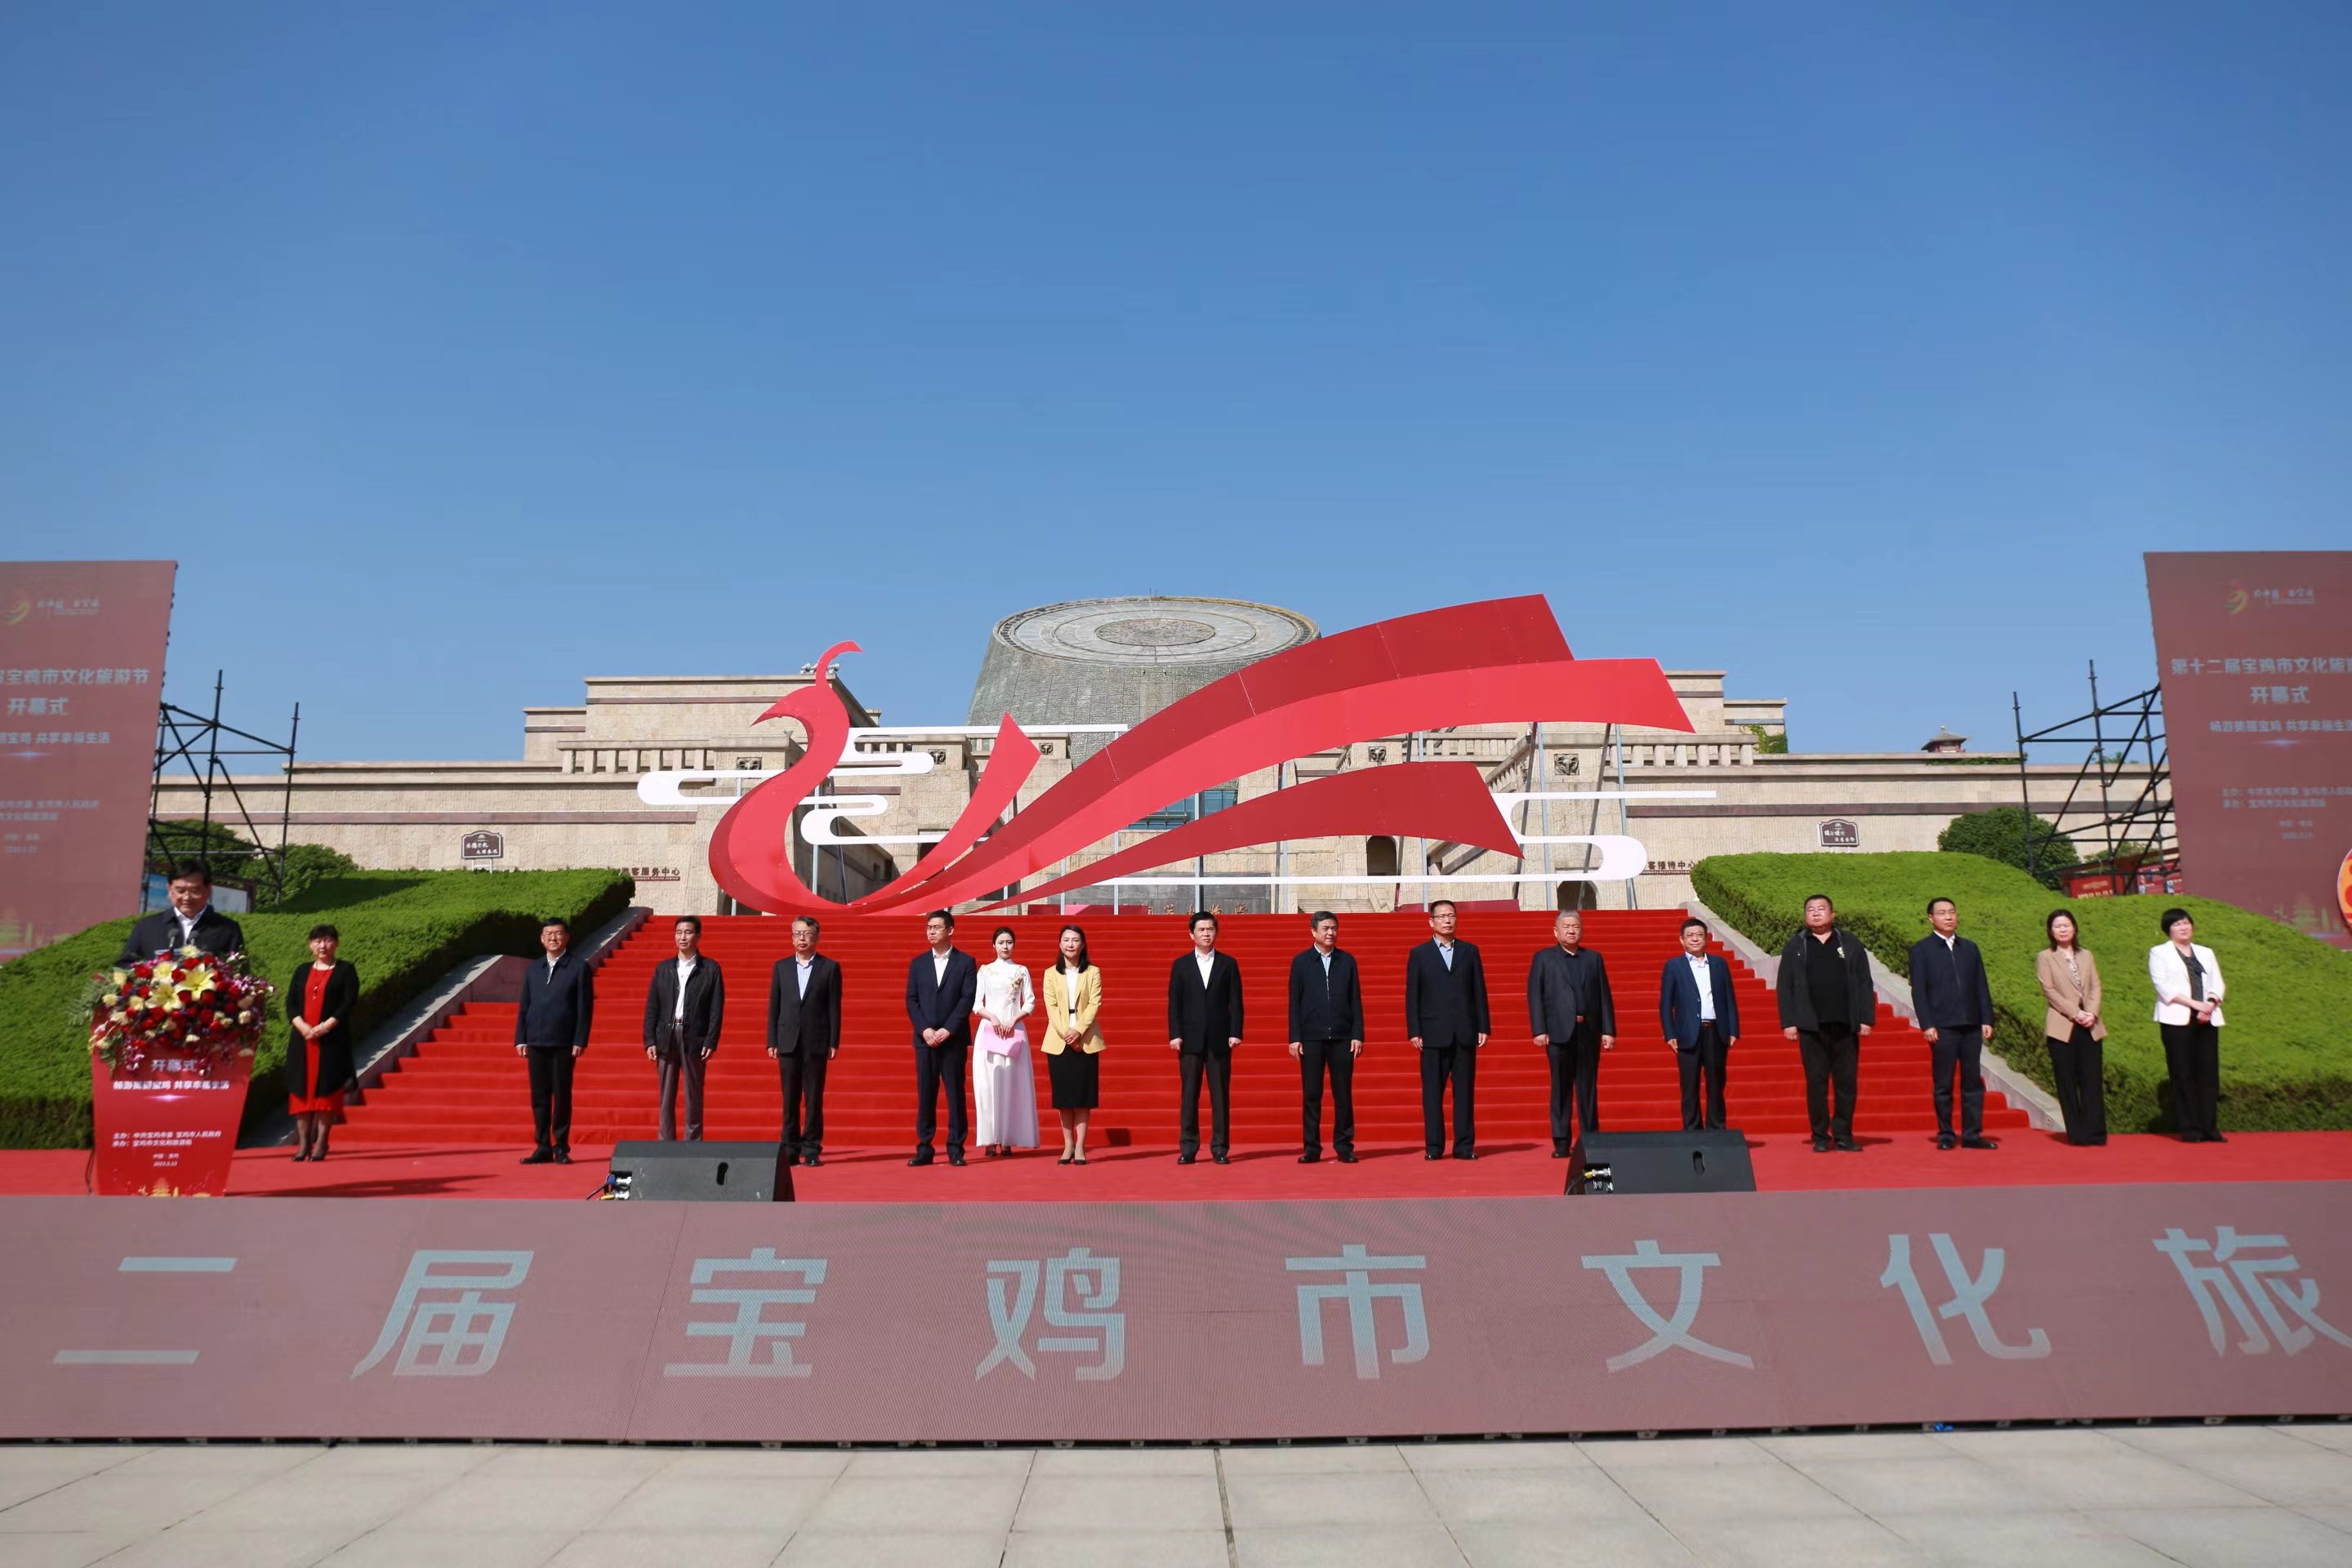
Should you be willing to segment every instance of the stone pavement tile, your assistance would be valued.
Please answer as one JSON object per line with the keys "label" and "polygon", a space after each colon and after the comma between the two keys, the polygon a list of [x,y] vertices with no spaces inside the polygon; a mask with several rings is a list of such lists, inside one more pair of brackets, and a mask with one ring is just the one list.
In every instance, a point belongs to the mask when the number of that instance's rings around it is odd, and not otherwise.
{"label": "stone pavement tile", "polygon": [[2294,1511],[2352,1536],[2352,1507],[2330,1506],[2304,1506]]}
{"label": "stone pavement tile", "polygon": [[113,1533],[73,1531],[14,1533],[0,1538],[0,1563],[9,1568],[85,1568],[135,1543],[137,1537]]}
{"label": "stone pavement tile", "polygon": [[1779,1458],[1802,1466],[1807,1459],[1881,1459],[1932,1458],[1952,1451],[1935,1435],[1915,1430],[1881,1430],[1864,1432],[1820,1432],[1763,1436],[1752,1440],[1757,1446]]}
{"label": "stone pavement tile", "polygon": [[1637,1524],[1612,1523],[1580,1524],[1570,1531],[1554,1525],[1494,1524],[1454,1527],[1454,1537],[1472,1568],[1696,1568],[1696,1559],[1664,1527],[1646,1520]]}
{"label": "stone pavement tile", "polygon": [[2305,1443],[2343,1452],[2352,1452],[2352,1422],[2331,1422],[2310,1421],[2294,1423],[2276,1429]]}
{"label": "stone pavement tile", "polygon": [[657,1474],[663,1479],[749,1479],[835,1478],[845,1472],[852,1458],[850,1451],[835,1448],[790,1448],[773,1449],[730,1447],[672,1451],[671,1462]]}
{"label": "stone pavement tile", "polygon": [[1578,1445],[1595,1463],[1613,1471],[1648,1467],[1663,1467],[1683,1469],[1709,1467],[1779,1464],[1776,1457],[1753,1439],[1743,1437],[1587,1440]]}
{"label": "stone pavement tile", "polygon": [[565,1536],[593,1528],[638,1484],[627,1478],[572,1478],[545,1474],[524,1477],[492,1475],[487,1468],[446,1483],[379,1527],[382,1532],[455,1532],[473,1531],[509,1532],[556,1531]]}
{"label": "stone pavement tile", "polygon": [[776,1568],[997,1568],[1003,1556],[1006,1536],[1001,1531],[897,1533],[858,1528],[851,1531],[804,1531],[795,1534],[776,1564]]}
{"label": "stone pavement tile", "polygon": [[1397,1446],[1386,1444],[1318,1444],[1314,1445],[1233,1447],[1217,1451],[1226,1476],[1253,1476],[1402,1472],[1408,1467]]}
{"label": "stone pavement tile", "polygon": [[1069,1476],[1216,1476],[1217,1450],[1206,1447],[1160,1447],[1139,1448],[1119,1447],[1092,1447],[1037,1450],[1029,1475],[1032,1479]]}
{"label": "stone pavement tile", "polygon": [[1776,1461],[1769,1466],[1725,1465],[1684,1471],[1647,1465],[1615,1474],[1614,1479],[1643,1507],[1676,1531],[1684,1521],[1791,1519],[1836,1520],[1860,1517],[1847,1502],[1803,1473]]}
{"label": "stone pavement tile", "polygon": [[472,1473],[506,1481],[526,1477],[559,1478],[570,1481],[595,1480],[606,1484],[635,1482],[670,1466],[676,1456],[669,1450],[653,1447],[597,1445],[529,1445],[500,1447]]}
{"label": "stone pavement tile", "polygon": [[502,1450],[488,1445],[453,1444],[356,1443],[331,1447],[301,1469],[305,1477],[317,1478],[370,1475],[401,1476],[415,1475],[453,1479],[487,1464]]}
{"label": "stone pavement tile", "polygon": [[2088,1428],[2023,1428],[2016,1429],[1979,1429],[1932,1435],[1932,1440],[1942,1447],[1988,1461],[2029,1466],[2057,1459],[2108,1458],[2128,1450],[2110,1431]]}
{"label": "stone pavement tile", "polygon": [[1418,1473],[1588,1470],[1598,1468],[1580,1446],[1570,1441],[1532,1440],[1411,1444],[1397,1449],[1408,1466]]}
{"label": "stone pavement tile", "polygon": [[124,1476],[110,1470],[76,1480],[0,1511],[0,1537],[14,1531],[95,1531],[143,1534],[161,1531],[236,1493],[253,1478],[238,1474]]}
{"label": "stone pavement tile", "polygon": [[1439,1521],[1433,1507],[1409,1475],[1227,1475],[1225,1489],[1234,1528],[1278,1531],[1310,1526],[1355,1527],[1436,1528]]}
{"label": "stone pavement tile", "polygon": [[1014,1531],[1039,1533],[1064,1531],[1176,1531],[1215,1530],[1222,1535],[1223,1514],[1215,1476],[1031,1477],[1013,1521]]}
{"label": "stone pavement tile", "polygon": [[1920,1568],[1933,1561],[1900,1536],[1870,1519],[1843,1518],[1713,1520],[1701,1523],[1670,1525],[1679,1541],[1706,1568],[1818,1568],[1825,1563],[1842,1568]]}
{"label": "stone pavement tile", "polygon": [[1025,1482],[1018,1476],[974,1477],[909,1475],[881,1479],[851,1474],[835,1481],[807,1520],[805,1529],[822,1532],[858,1531],[993,1534],[1000,1540],[1010,1530]]}
{"label": "stone pavement tile", "polygon": [[249,1531],[194,1534],[183,1527],[148,1537],[106,1561],[110,1568],[310,1568],[361,1533],[362,1529],[356,1525],[346,1528],[309,1529],[270,1532]]}
{"label": "stone pavement tile", "polygon": [[646,1568],[649,1564],[674,1563],[685,1568],[768,1568],[785,1549],[790,1535],[783,1531],[691,1530],[667,1530],[646,1532],[603,1530],[576,1536],[550,1561],[548,1568]]}
{"label": "stone pavement tile", "polygon": [[400,1531],[379,1530],[360,1537],[322,1561],[319,1568],[541,1568],[573,1538],[570,1532],[539,1531]]}
{"label": "stone pavement tile", "polygon": [[1016,1530],[1007,1543],[1003,1568],[1226,1568],[1228,1558],[1222,1527],[1207,1531],[1131,1531],[1113,1533],[1061,1530],[1034,1534]]}
{"label": "stone pavement tile", "polygon": [[0,1447],[0,1509],[5,1509],[130,1461],[146,1450],[106,1445],[46,1445]]}
{"label": "stone pavement tile", "polygon": [[2020,1485],[2019,1507],[2077,1510],[2150,1508],[2246,1508],[2260,1501],[2248,1493],[2172,1461],[2116,1444],[2115,1453],[2099,1457],[2055,1457],[2022,1461],[1992,1461],[1990,1467]]}
{"label": "stone pavement tile", "polygon": [[598,1530],[648,1532],[669,1531],[769,1531],[782,1539],[803,1523],[835,1482],[828,1478],[676,1477],[666,1473],[640,1483],[598,1521]]}
{"label": "stone pavement tile", "polygon": [[1464,1568],[1465,1560],[1447,1532],[1432,1527],[1381,1529],[1303,1528],[1236,1529],[1234,1538],[1238,1568]]}
{"label": "stone pavement tile", "polygon": [[2352,1452],[2340,1452],[2301,1442],[2279,1430],[2257,1427],[2224,1428],[2155,1428],[2118,1433],[2122,1441],[2266,1501],[2292,1505],[2352,1505]]}
{"label": "stone pavement tile", "polygon": [[2324,1523],[2287,1510],[2273,1508],[2128,1508],[2097,1515],[2103,1521],[2189,1568],[2239,1568],[2258,1563],[2264,1568],[2340,1568],[2352,1558],[2352,1537]]}
{"label": "stone pavement tile", "polygon": [[290,1470],[317,1459],[327,1451],[323,1444],[282,1445],[175,1445],[152,1448],[122,1466],[112,1468],[109,1473],[130,1477],[169,1477],[178,1478],[227,1476],[256,1479]]}
{"label": "stone pavement tile", "polygon": [[914,1448],[856,1450],[844,1474],[855,1479],[914,1477],[979,1478],[1023,1477],[1029,1473],[1034,1452],[1024,1448]]}
{"label": "stone pavement tile", "polygon": [[1874,1459],[1790,1459],[1804,1474],[1865,1514],[1879,1518],[1889,1512],[1994,1511],[2016,1505],[2020,1488],[2013,1475],[1949,1451],[1926,1458]]}
{"label": "stone pavement tile", "polygon": [[2167,1558],[2091,1516],[2063,1511],[2002,1511],[1878,1514],[1878,1521],[1948,1568],[2164,1568]]}
{"label": "stone pavement tile", "polygon": [[1559,1471],[1449,1471],[1421,1476],[1420,1482],[1443,1523],[1458,1532],[1468,1526],[1496,1524],[1549,1524],[1578,1529],[1599,1522],[1632,1523],[1647,1522],[1649,1515],[1617,1482],[1595,1468]]}
{"label": "stone pavement tile", "polygon": [[329,1530],[348,1525],[336,1545],[381,1524],[450,1484],[450,1478],[425,1475],[321,1475],[308,1465],[288,1474],[265,1478],[182,1522],[174,1533]]}

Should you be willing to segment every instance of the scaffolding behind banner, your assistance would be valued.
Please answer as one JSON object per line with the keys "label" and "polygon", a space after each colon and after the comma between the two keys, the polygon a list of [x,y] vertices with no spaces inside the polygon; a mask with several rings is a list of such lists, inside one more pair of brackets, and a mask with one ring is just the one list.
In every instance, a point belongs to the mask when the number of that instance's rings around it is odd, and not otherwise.
{"label": "scaffolding behind banner", "polygon": [[[2180,849],[2175,830],[2160,685],[2112,702],[2101,700],[2095,664],[2088,665],[2091,710],[2030,732],[2023,728],[2021,700],[2011,693],[2021,801],[2030,820],[2035,813],[2028,755],[2032,747],[2081,748],[2081,763],[2061,805],[2045,826],[2028,828],[2026,850],[2028,873],[2059,872],[2074,896],[2177,890]],[[2073,865],[2053,865],[2052,849],[2060,839],[2071,844],[2078,858]]]}
{"label": "scaffolding behind banner", "polygon": [[[210,713],[198,713],[168,702],[160,705],[148,828],[148,864],[164,872],[200,864],[213,876],[247,888],[257,904],[275,903],[283,893],[283,862],[287,843],[300,705],[295,704],[285,743],[279,744],[223,721],[224,677],[217,670]],[[254,758],[272,759],[285,782],[273,846],[257,825],[232,763]],[[175,784],[193,784],[201,795],[201,814],[193,828],[185,817],[164,820],[157,815],[167,777]],[[246,847],[232,848],[215,837],[215,827],[239,836]],[[149,893],[152,879],[142,886],[142,910],[156,907]]]}

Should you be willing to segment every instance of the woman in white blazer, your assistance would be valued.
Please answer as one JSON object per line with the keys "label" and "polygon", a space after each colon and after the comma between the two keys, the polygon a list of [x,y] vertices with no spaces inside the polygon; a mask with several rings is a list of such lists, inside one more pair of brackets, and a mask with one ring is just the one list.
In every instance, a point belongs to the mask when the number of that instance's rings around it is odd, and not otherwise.
{"label": "woman in white blazer", "polygon": [[2193,942],[2194,923],[2185,910],[2167,909],[2159,920],[2167,940],[2149,950],[2148,967],[2157,999],[2156,1014],[2170,1078],[2177,1129],[2183,1142],[2226,1142],[2218,1127],[2219,1070],[2218,1030],[2225,1023],[2220,1007],[2225,984],[2212,951]]}

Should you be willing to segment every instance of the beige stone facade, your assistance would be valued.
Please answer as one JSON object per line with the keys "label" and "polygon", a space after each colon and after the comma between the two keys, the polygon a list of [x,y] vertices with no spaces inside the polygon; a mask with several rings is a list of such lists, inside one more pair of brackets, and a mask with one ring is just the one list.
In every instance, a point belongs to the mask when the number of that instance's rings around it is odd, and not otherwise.
{"label": "beige stone facade", "polygon": [[[721,911],[730,907],[708,869],[708,840],[726,804],[749,781],[684,782],[686,804],[647,805],[638,791],[646,776],[677,770],[775,773],[801,754],[796,725],[753,722],[772,701],[814,678],[806,675],[589,679],[581,706],[526,709],[519,758],[504,762],[299,763],[289,793],[278,778],[238,781],[271,837],[283,800],[292,840],[331,845],[373,868],[525,869],[619,866],[637,877],[640,900],[662,913]],[[1706,855],[1750,851],[1929,849],[1954,815],[2020,802],[2020,773],[2013,755],[1978,752],[1764,753],[1759,735],[1786,733],[1783,702],[1726,697],[1723,671],[1669,673],[1695,728],[1691,734],[1580,725],[1480,726],[1364,741],[1229,782],[1237,800],[1338,772],[1429,759],[1475,763],[1497,792],[1626,790],[1631,801],[1562,801],[1520,806],[1514,824],[1524,836],[1627,833],[1645,846],[1649,866],[1633,882],[1589,885],[1598,907],[1669,905],[1690,897],[1689,865]],[[1418,867],[1450,877],[1534,876],[1526,883],[1363,881],[1276,888],[1213,885],[1199,896],[1216,908],[1386,909],[1443,893],[1548,907],[1580,891],[1561,876],[1587,864],[1581,846],[1528,847],[1523,859],[1443,844],[1318,837],[1165,868],[1175,876],[1392,877]],[[945,831],[968,800],[992,742],[972,726],[885,727],[836,679],[853,724],[853,756],[877,760],[919,752],[929,771],[834,782],[834,794],[881,797],[879,814],[841,821],[845,835],[902,837]],[[829,898],[862,895],[914,862],[915,844],[797,849],[802,876]],[[1072,746],[1089,755],[1102,731],[1027,723],[1045,755],[1020,793],[1024,807],[1068,773]],[[2064,826],[2091,820],[2094,811],[2061,812],[2076,770],[2053,764],[2030,770],[2034,808]],[[1192,888],[1126,888],[1072,898],[1173,910],[1192,904]],[[195,815],[194,790],[176,784],[162,792],[161,816]],[[1071,864],[1071,870],[1157,830],[1132,830]],[[1708,799],[1639,798],[1661,791],[1712,791]],[[2141,781],[2126,774],[2113,788],[2136,793]]]}

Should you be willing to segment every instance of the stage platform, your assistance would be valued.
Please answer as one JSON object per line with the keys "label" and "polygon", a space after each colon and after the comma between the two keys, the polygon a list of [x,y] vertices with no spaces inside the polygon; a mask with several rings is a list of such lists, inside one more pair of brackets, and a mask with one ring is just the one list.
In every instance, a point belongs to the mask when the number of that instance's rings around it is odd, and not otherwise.
{"label": "stage platform", "polygon": [[[1530,1197],[1559,1194],[1567,1170],[1540,1142],[1495,1144],[1475,1162],[1426,1162],[1418,1145],[1362,1145],[1358,1164],[1298,1164],[1296,1145],[1238,1148],[1230,1165],[1177,1166],[1171,1146],[1128,1146],[1092,1151],[1086,1168],[1059,1166],[1055,1152],[1029,1151],[1002,1160],[970,1154],[966,1167],[908,1168],[905,1148],[852,1149],[828,1154],[821,1169],[795,1171],[800,1202],[917,1203],[1095,1202],[1163,1203],[1287,1200]],[[2238,1133],[2224,1146],[2186,1145],[2166,1135],[2121,1135],[2101,1149],[2071,1148],[2054,1132],[2009,1132],[1997,1152],[1938,1151],[1923,1137],[1863,1138],[1863,1153],[1815,1154],[1802,1134],[1769,1134],[1748,1140],[1761,1192],[2352,1180],[2352,1132]],[[245,1149],[236,1157],[230,1195],[343,1198],[583,1199],[601,1185],[611,1148],[582,1145],[572,1166],[520,1166],[518,1146],[361,1145],[334,1152],[324,1165],[293,1163],[283,1150]],[[84,1192],[86,1151],[0,1151],[0,1195],[65,1195]]]}

